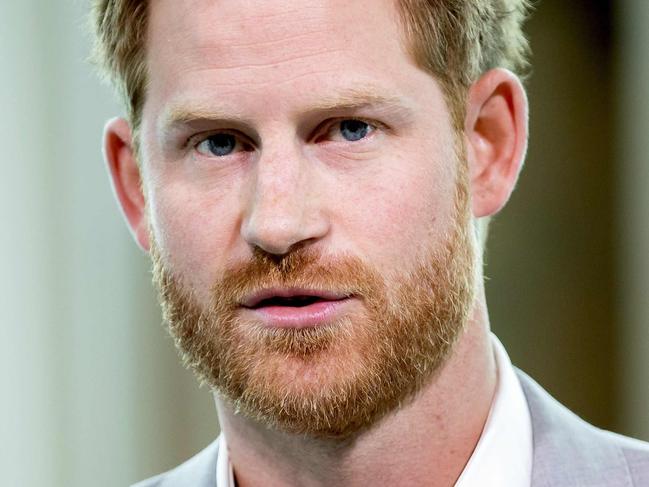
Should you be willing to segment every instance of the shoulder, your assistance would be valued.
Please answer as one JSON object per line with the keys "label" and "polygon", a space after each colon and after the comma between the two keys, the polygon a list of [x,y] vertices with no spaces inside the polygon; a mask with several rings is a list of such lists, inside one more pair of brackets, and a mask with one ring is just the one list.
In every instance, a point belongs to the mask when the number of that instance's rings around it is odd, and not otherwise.
{"label": "shoulder", "polygon": [[630,477],[633,481],[633,485],[641,486],[649,485],[649,443],[638,440],[607,431],[598,430],[605,439],[605,441],[610,441],[619,447],[626,461]]}
{"label": "shoulder", "polygon": [[534,451],[533,456],[533,487],[550,486],[589,485],[607,487],[627,487],[649,485],[649,443],[644,442],[599,429],[581,419],[554,399],[534,381],[521,371],[516,370],[528,403],[532,423]]}
{"label": "shoulder", "polygon": [[177,467],[167,472],[137,483],[131,487],[213,487],[216,483],[216,466],[218,454],[219,440],[218,438],[196,455]]}

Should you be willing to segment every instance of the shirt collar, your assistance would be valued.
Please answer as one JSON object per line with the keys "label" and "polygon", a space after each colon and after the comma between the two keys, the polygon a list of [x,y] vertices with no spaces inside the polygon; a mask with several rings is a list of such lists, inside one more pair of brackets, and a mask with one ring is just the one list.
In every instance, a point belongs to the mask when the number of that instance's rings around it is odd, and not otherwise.
{"label": "shirt collar", "polygon": [[[499,487],[505,485],[509,487],[529,487],[531,483],[532,457],[533,452],[531,418],[523,391],[510,360],[503,346],[492,332],[491,337],[497,370],[497,387],[488,417],[479,440],[474,451],[454,487]],[[235,487],[233,469],[229,459],[225,436],[221,433],[219,440],[216,487]]]}
{"label": "shirt collar", "polygon": [[235,486],[233,470],[231,463],[229,459],[227,443],[224,435],[222,432],[219,436],[219,444],[217,456],[216,475],[216,487],[233,487]]}
{"label": "shirt collar", "polygon": [[502,344],[495,335],[491,334],[495,359],[498,371],[497,388],[488,417],[477,445],[464,470],[455,485],[457,487],[499,487],[505,485],[509,487],[529,487],[531,483],[532,459],[533,451],[531,417],[525,396],[510,360]]}

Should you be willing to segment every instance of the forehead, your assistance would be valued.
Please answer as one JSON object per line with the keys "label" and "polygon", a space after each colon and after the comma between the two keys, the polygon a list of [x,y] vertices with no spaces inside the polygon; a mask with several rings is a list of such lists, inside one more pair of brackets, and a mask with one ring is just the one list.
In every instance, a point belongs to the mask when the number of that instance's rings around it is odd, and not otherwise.
{"label": "forehead", "polygon": [[343,45],[358,49],[359,55],[381,46],[392,51],[400,50],[396,10],[391,0],[289,0],[156,0],[151,4],[148,45],[153,56],[171,55],[180,67],[184,60],[190,63],[199,60],[208,65],[212,62],[219,62],[224,69],[244,65],[262,67],[268,65],[277,66],[298,58],[317,64],[319,54]]}
{"label": "forehead", "polygon": [[150,25],[154,34],[162,34],[162,38],[153,38],[154,44],[158,40],[190,41],[201,47],[212,49],[222,46],[223,53],[268,54],[267,48],[282,46],[298,47],[300,42],[315,37],[330,36],[334,33],[344,37],[348,41],[353,41],[352,37],[367,38],[367,34],[379,34],[390,43],[396,34],[397,11],[393,0],[183,0],[153,0],[150,10]]}
{"label": "forehead", "polygon": [[167,0],[156,0],[151,3],[147,47],[147,57],[150,73],[149,93],[163,99],[178,95],[178,91],[188,92],[200,90],[225,97],[246,92],[251,95],[264,94],[281,96],[282,88],[296,97],[344,84],[364,82],[389,85],[391,80],[403,77],[403,64],[410,64],[411,69],[416,69],[403,48],[396,7],[392,0]]}

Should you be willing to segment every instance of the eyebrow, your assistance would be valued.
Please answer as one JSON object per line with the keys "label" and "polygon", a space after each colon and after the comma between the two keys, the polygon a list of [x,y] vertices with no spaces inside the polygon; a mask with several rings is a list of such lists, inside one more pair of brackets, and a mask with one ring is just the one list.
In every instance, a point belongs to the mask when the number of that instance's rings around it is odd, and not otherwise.
{"label": "eyebrow", "polygon": [[398,97],[381,95],[372,90],[361,90],[354,89],[350,90],[346,90],[332,97],[319,100],[313,105],[307,109],[307,112],[325,112],[368,107],[402,109],[408,109],[408,104],[402,99]]}
{"label": "eyebrow", "polygon": [[[308,114],[342,112],[370,108],[395,114],[405,117],[412,113],[411,104],[404,99],[394,96],[379,95],[376,91],[363,89],[349,89],[329,97],[319,99],[314,103],[306,107],[302,112]],[[250,120],[238,113],[211,105],[197,104],[178,104],[169,107],[161,118],[159,126],[162,133],[168,133],[179,127],[193,124],[206,123],[222,123],[232,126],[248,127],[252,125]]]}
{"label": "eyebrow", "polygon": [[190,124],[203,121],[228,121],[236,123],[238,125],[246,125],[247,123],[244,117],[226,110],[216,108],[212,106],[194,105],[184,105],[172,106],[165,110],[164,115],[161,117],[159,126],[163,132],[168,132],[173,130],[177,126]]}

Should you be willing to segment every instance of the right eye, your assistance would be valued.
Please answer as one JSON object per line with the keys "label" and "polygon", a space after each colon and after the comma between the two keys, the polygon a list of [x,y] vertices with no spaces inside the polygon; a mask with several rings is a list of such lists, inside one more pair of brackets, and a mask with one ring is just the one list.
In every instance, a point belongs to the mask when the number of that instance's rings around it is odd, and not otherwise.
{"label": "right eye", "polygon": [[202,155],[209,157],[224,157],[243,149],[242,144],[235,135],[225,132],[221,132],[210,135],[201,140],[196,146],[196,150]]}

